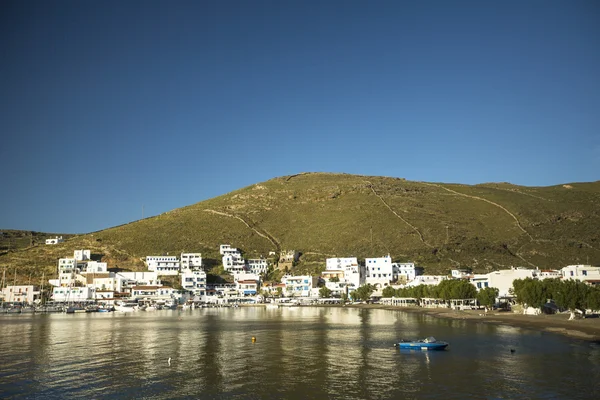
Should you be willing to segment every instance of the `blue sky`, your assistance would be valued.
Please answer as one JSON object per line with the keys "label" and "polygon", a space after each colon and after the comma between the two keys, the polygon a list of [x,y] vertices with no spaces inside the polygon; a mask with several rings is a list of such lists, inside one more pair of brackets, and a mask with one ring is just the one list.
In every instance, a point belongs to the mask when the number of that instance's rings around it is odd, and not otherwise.
{"label": "blue sky", "polygon": [[3,167],[0,203],[0,228],[83,234],[139,219],[182,207],[275,177],[302,172],[334,172],[401,177],[411,180],[473,184],[500,181],[532,186],[600,180],[600,3],[596,1],[291,1],[4,1],[0,5],[0,155]]}

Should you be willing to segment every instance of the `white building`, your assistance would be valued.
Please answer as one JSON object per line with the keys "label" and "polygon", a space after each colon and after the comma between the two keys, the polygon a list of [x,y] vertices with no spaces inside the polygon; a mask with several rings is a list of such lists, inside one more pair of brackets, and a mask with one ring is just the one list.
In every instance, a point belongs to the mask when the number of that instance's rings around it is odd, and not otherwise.
{"label": "white building", "polygon": [[184,269],[181,273],[181,284],[184,290],[192,293],[197,296],[206,296],[206,272],[202,270],[196,269]]}
{"label": "white building", "polygon": [[268,269],[268,264],[267,260],[263,258],[258,258],[260,259],[248,259],[247,262],[247,268],[249,272],[253,273],[258,275],[266,273]]}
{"label": "white building", "polygon": [[89,261],[86,265],[84,271],[83,269],[82,273],[90,274],[103,273],[107,273],[108,271],[106,262]]}
{"label": "white building", "polygon": [[227,254],[238,253],[242,253],[236,248],[231,247],[231,245],[227,244],[223,244],[221,245],[220,246],[220,253],[222,256]]}
{"label": "white building", "polygon": [[45,244],[48,245],[53,245],[64,242],[64,240],[62,236],[58,237],[57,235],[55,238],[46,239]]}
{"label": "white building", "polygon": [[254,280],[241,280],[236,282],[236,288],[238,295],[243,296],[252,296],[257,294],[258,286],[258,281]]}
{"label": "white building", "polygon": [[36,300],[40,299],[40,291],[38,286],[32,285],[19,285],[15,286],[7,286],[1,290],[3,301],[8,302],[18,302],[32,304]]}
{"label": "white building", "polygon": [[51,282],[52,284],[57,283],[57,286],[72,286],[76,281],[76,276],[81,271],[77,267],[77,260],[73,258],[59,258],[57,269],[58,273],[58,282]]}
{"label": "white building", "polygon": [[561,269],[561,274],[563,279],[568,279],[577,280],[593,284],[600,284],[600,267],[596,267],[589,265],[570,265]]}
{"label": "white building", "polygon": [[114,275],[117,280],[115,290],[121,292],[125,287],[142,286],[161,286],[161,282],[158,278],[158,273],[155,271],[145,271],[141,272],[119,272]]}
{"label": "white building", "polygon": [[499,291],[499,297],[511,297],[509,290],[513,288],[513,281],[517,279],[533,278],[537,278],[537,274],[539,270],[535,269],[517,268],[512,268],[508,270],[493,271],[487,274],[476,274],[469,280],[476,287],[478,291],[487,287],[497,288]]}
{"label": "white building", "polygon": [[415,287],[421,285],[437,285],[441,282],[448,279],[448,277],[440,275],[441,276],[427,275],[417,275],[414,279],[406,284],[406,287]]}
{"label": "white building", "polygon": [[343,271],[343,277],[339,278],[354,290],[366,283],[366,270],[365,266],[359,264],[356,257],[348,257],[344,258],[330,258],[326,259],[326,271]]}
{"label": "white building", "polygon": [[74,259],[78,261],[83,261],[90,260],[91,258],[91,251],[89,250],[75,250],[74,253]]}
{"label": "white building", "polygon": [[399,280],[403,280],[407,282],[414,280],[416,276],[421,275],[422,268],[418,267],[413,263],[393,263],[392,266],[393,276],[392,280],[395,281]]}
{"label": "white building", "polygon": [[365,258],[366,276],[366,283],[373,285],[377,288],[382,288],[388,285],[393,279],[393,273],[392,260],[390,255],[377,258]]}
{"label": "white building", "polygon": [[313,287],[313,278],[310,276],[293,276],[285,275],[282,279],[282,283],[285,283],[285,288],[284,295],[288,296],[299,297],[310,297],[311,291]]}
{"label": "white building", "polygon": [[78,302],[87,301],[95,299],[95,289],[88,287],[54,287],[53,290],[52,299],[57,302]]}
{"label": "white building", "polygon": [[563,277],[562,275],[562,271],[558,270],[538,270],[537,275],[539,280],[540,279],[559,279]]}
{"label": "white building", "polygon": [[178,291],[170,287],[162,286],[135,286],[131,288],[131,298],[137,300],[141,299],[158,300],[167,300],[179,297]]}
{"label": "white building", "polygon": [[98,291],[121,291],[122,287],[121,282],[114,273],[100,273],[96,274],[86,274],[86,285],[94,288]]}
{"label": "white building", "polygon": [[246,271],[246,264],[244,259],[242,258],[240,253],[227,253],[222,258],[222,263],[225,270],[235,273],[244,272]]}
{"label": "white building", "polygon": [[180,271],[180,263],[176,256],[146,256],[146,262],[148,270],[153,272],[157,272],[158,275],[178,275]]}
{"label": "white building", "polygon": [[461,279],[469,277],[471,275],[467,269],[455,269],[451,270],[451,277],[454,279]]}
{"label": "white building", "polygon": [[181,253],[181,270],[192,269],[202,269],[202,258],[201,253]]}

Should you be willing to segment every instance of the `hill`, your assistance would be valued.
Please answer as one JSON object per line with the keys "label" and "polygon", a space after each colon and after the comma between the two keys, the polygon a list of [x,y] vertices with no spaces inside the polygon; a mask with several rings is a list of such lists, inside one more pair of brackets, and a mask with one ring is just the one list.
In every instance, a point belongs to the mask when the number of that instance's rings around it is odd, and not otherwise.
{"label": "hill", "polygon": [[211,199],[153,217],[89,234],[73,236],[64,243],[54,246],[41,246],[10,251],[0,256],[0,266],[16,269],[21,276],[48,274],[55,270],[57,258],[71,255],[75,248],[91,249],[98,259],[109,262],[109,266],[136,270],[143,269],[142,256],[168,253],[201,252],[208,265],[219,264],[218,246],[226,242],[244,251],[246,257],[266,256],[271,251],[294,249],[303,253],[297,272],[315,272],[324,268],[324,258],[338,256],[375,257],[390,254],[394,261],[414,261],[425,268],[426,273],[446,272],[453,267],[468,267],[479,273],[516,266],[551,268],[580,263],[600,264],[600,182],[567,184],[548,187],[526,187],[503,183],[490,183],[474,185],[416,182],[399,178],[320,173],[306,173],[275,178]]}

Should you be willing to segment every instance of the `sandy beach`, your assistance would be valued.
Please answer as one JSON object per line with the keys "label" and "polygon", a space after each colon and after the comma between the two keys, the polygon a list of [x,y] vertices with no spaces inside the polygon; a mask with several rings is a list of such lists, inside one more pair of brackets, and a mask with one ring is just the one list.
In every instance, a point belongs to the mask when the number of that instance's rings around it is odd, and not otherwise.
{"label": "sandy beach", "polygon": [[600,343],[600,318],[591,318],[579,319],[568,321],[569,315],[568,313],[550,315],[526,315],[510,312],[499,312],[491,311],[486,314],[481,310],[458,311],[446,308],[397,307],[374,304],[361,304],[359,305],[346,305],[346,307],[369,308],[374,308],[396,310],[407,312],[422,313],[441,318],[460,319],[473,321],[479,323],[503,325],[507,325],[555,333],[560,334],[579,339]]}

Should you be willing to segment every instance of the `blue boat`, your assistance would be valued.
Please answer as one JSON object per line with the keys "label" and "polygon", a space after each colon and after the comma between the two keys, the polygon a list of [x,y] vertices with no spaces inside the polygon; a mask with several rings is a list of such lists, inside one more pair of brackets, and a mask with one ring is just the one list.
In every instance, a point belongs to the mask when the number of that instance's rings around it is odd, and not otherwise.
{"label": "blue boat", "polygon": [[422,340],[406,340],[404,339],[399,342],[393,345],[401,349],[422,350],[443,350],[450,344],[443,341],[438,341],[432,337],[428,337]]}

